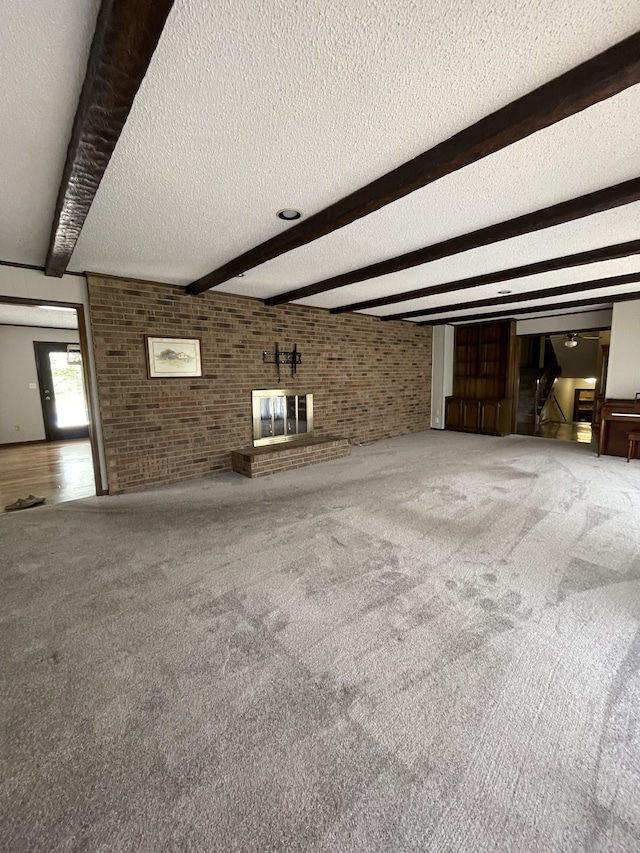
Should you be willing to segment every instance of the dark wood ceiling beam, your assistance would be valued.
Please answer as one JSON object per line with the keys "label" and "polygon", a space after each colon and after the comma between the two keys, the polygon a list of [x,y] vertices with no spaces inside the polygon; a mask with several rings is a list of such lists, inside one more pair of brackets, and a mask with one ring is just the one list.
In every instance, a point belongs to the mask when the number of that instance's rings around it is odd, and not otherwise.
{"label": "dark wood ceiling beam", "polygon": [[65,272],[94,198],[161,35],[174,0],[103,0],[98,14],[84,81],[73,125],[55,210],[45,267],[46,275],[61,277]]}
{"label": "dark wood ceiling beam", "polygon": [[[334,314],[364,310],[435,295],[463,290],[489,284],[503,282],[543,273],[576,267],[582,265],[627,257],[640,253],[640,239],[609,246],[508,269],[426,287],[330,309],[330,313]],[[396,319],[402,315],[391,315]],[[408,313],[402,316],[412,316]],[[385,315],[381,319],[388,319]]]}
{"label": "dark wood ceiling beam", "polygon": [[521,315],[574,308],[584,307],[592,305],[603,305],[603,311],[617,302],[634,301],[640,299],[640,291],[628,294],[621,294],[613,296],[607,296],[593,297],[580,300],[523,307],[503,311],[462,316],[449,316],[417,322],[416,326],[440,325],[473,322],[479,322],[507,317],[516,319]]}
{"label": "dark wood ceiling beam", "polygon": [[399,313],[380,317],[381,321],[386,321],[402,319],[410,319],[418,317],[425,318],[446,312],[499,305],[503,305],[530,301],[539,299],[585,292],[596,289],[600,289],[640,282],[640,272],[626,274],[576,283],[518,294],[499,296],[436,307]]}
{"label": "dark wood ceiling beam", "polygon": [[190,284],[186,293],[198,294],[278,256],[315,240],[349,224],[437,180],[608,98],[640,82],[640,31],[598,55],[510,103],[420,155],[261,244],[246,252]]}
{"label": "dark wood ceiling beam", "polygon": [[465,234],[362,268],[268,298],[264,301],[266,305],[275,305],[304,298],[351,284],[389,274],[477,248],[569,222],[640,200],[640,177],[631,180]]}

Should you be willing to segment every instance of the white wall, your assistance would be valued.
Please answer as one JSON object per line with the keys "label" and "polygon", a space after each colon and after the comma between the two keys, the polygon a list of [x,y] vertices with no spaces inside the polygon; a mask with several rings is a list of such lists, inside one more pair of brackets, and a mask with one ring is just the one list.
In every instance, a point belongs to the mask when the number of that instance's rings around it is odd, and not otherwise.
{"label": "white wall", "polygon": [[38,341],[73,343],[79,343],[78,330],[37,328],[32,327],[0,325],[0,392],[2,403],[0,407],[0,444],[42,440],[46,437],[39,389],[35,354],[33,342]]}
{"label": "white wall", "polygon": [[74,303],[80,303],[88,307],[88,300],[86,282],[84,276],[76,276],[66,275],[61,278],[48,277],[39,271],[5,266],[0,266],[0,295],[18,298],[38,300],[44,302],[54,301]]}
{"label": "white wall", "polygon": [[516,335],[534,335],[558,332],[572,332],[587,329],[610,328],[612,320],[612,309],[601,310],[588,313],[577,313],[533,319],[517,320]]}
{"label": "white wall", "polygon": [[545,405],[541,414],[542,420],[548,419],[554,422],[562,422],[562,416],[560,411],[554,403],[553,396],[557,399],[558,403],[562,410],[567,421],[571,423],[573,410],[574,379],[564,379],[560,378],[555,381],[553,388],[553,395],[550,395]]}
{"label": "white wall", "polygon": [[[579,388],[582,389],[595,389],[595,382],[587,382],[585,378],[560,378],[556,380],[553,388],[553,392],[568,422],[572,421],[574,410],[575,390]],[[543,418],[548,418],[552,421],[557,422],[562,422],[561,414],[553,403],[551,396],[545,405],[543,412]]]}
{"label": "white wall", "polygon": [[99,463],[103,490],[107,488],[106,467],[104,456],[100,418],[95,367],[92,338],[89,317],[87,285],[84,277],[67,275],[60,278],[47,277],[40,271],[4,266],[0,266],[0,295],[22,299],[32,299],[43,303],[52,302],[59,302],[83,305],[85,310],[85,329],[89,346],[89,369],[92,379],[92,387],[90,391],[93,413],[92,427],[97,440],[99,452]]}
{"label": "white wall", "polygon": [[454,356],[454,327],[450,325],[433,326],[432,353],[432,388],[431,411],[431,428],[444,429],[445,417],[445,397],[452,395]]}
{"label": "white wall", "polygon": [[640,301],[630,301],[614,304],[609,355],[606,394],[606,398],[634,399],[636,393],[640,393]]}

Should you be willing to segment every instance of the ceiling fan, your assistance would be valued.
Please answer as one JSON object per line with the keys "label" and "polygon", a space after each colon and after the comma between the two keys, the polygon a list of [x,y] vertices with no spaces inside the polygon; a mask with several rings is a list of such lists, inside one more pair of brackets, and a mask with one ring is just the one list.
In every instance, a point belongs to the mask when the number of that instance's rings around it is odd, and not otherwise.
{"label": "ceiling fan", "polygon": [[579,339],[586,340],[599,340],[599,334],[592,332],[579,333],[575,332],[571,332],[566,334],[563,342],[565,347],[572,348],[576,347],[578,345]]}

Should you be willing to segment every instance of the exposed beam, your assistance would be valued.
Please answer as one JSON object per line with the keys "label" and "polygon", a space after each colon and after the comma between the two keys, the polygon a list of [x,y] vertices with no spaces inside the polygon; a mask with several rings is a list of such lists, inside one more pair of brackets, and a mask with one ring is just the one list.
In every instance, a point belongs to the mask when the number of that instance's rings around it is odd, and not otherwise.
{"label": "exposed beam", "polygon": [[[640,272],[626,274],[533,291],[517,294],[493,297],[432,308],[419,309],[380,317],[383,321],[421,317],[424,318],[448,312],[467,309],[531,301],[537,299],[566,295],[633,283],[640,282]],[[607,293],[606,298],[610,297]]]}
{"label": "exposed beam", "polygon": [[198,294],[258,265],[337,230],[437,180],[608,98],[640,82],[640,31],[598,55],[510,103],[420,155],[272,238],[246,252],[190,284],[186,293]]}
{"label": "exposed beam", "polygon": [[576,308],[592,305],[603,305],[603,310],[611,306],[616,302],[634,301],[640,299],[640,291],[629,294],[623,294],[612,296],[603,296],[571,301],[516,308],[498,312],[474,315],[441,317],[416,323],[417,326],[440,325],[467,322],[478,322],[505,317],[514,318],[524,314],[541,313],[547,311],[553,311],[557,309]]}
{"label": "exposed beam", "polygon": [[[547,272],[560,270],[597,262],[618,259],[640,253],[640,239],[622,243],[526,265],[426,287],[347,305],[331,308],[330,313],[335,314],[368,309],[450,292],[472,288],[483,285],[502,282]],[[401,315],[393,315],[395,319]]]}
{"label": "exposed beam", "polygon": [[174,0],[103,0],[98,14],[84,81],[75,117],[55,210],[45,268],[46,274],[59,277],[64,274],[92,203],[157,44]]}
{"label": "exposed beam", "polygon": [[272,297],[264,300],[266,305],[274,305],[296,300],[369,279],[396,272],[466,251],[562,224],[640,200],[640,177],[582,196],[434,244],[405,254]]}

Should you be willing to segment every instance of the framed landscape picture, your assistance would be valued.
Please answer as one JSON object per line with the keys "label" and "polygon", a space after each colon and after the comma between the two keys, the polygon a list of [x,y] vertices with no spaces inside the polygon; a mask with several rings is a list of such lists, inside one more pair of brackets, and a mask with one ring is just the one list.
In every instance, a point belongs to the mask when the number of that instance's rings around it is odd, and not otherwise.
{"label": "framed landscape picture", "polygon": [[149,378],[198,377],[202,376],[200,348],[200,338],[174,338],[145,336],[148,373]]}

